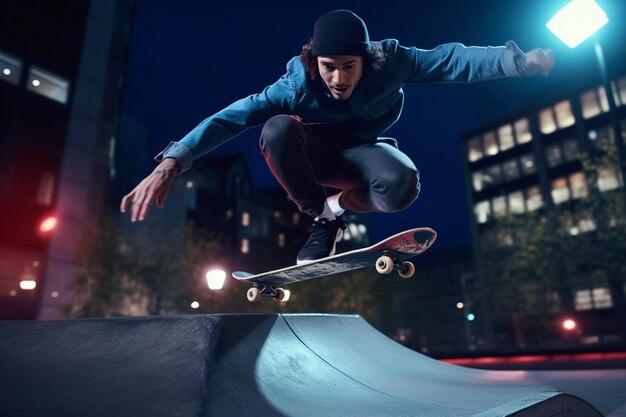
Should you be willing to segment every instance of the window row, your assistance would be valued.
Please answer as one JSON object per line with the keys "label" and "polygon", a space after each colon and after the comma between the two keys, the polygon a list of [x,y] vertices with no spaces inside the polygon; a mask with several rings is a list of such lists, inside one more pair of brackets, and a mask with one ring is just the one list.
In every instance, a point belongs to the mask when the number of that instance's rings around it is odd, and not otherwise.
{"label": "window row", "polygon": [[490,219],[495,218],[503,217],[510,213],[517,214],[533,211],[543,207],[544,203],[541,194],[539,186],[534,186],[523,190],[519,190],[511,192],[505,195],[501,195],[488,200],[484,200],[476,203],[474,209],[476,220],[479,224],[487,223]]}
{"label": "window row", "polygon": [[[59,103],[66,104],[68,100],[69,89],[70,85],[69,81],[51,72],[36,66],[32,66],[29,68],[26,87],[28,91],[41,95]],[[23,64],[21,59],[1,51],[0,52],[0,79],[14,85],[19,85],[22,77],[23,69]]]}
{"label": "window row", "polygon": [[470,162],[476,161],[485,157],[492,156],[512,148],[515,146],[530,142],[532,139],[532,135],[530,131],[528,119],[522,118],[511,124],[506,124],[495,130],[487,132],[479,136],[472,138],[468,141],[468,157]]}
{"label": "window row", "polygon": [[[502,217],[508,214],[518,214],[533,211],[543,207],[544,203],[539,185],[515,191],[486,200],[477,202],[474,207],[474,213],[479,224],[483,224],[494,218]],[[589,192],[586,178],[583,172],[576,172],[569,175],[553,179],[550,184],[551,188],[551,198],[555,204],[561,204],[568,201],[587,197]],[[597,186],[603,192],[623,187],[623,180],[619,171],[614,167],[600,167],[598,171]],[[575,230],[588,231],[595,227],[592,219],[582,219],[580,224],[569,228],[573,235]]]}
{"label": "window row", "polygon": [[478,192],[490,187],[503,183],[515,180],[523,176],[533,174],[537,172],[537,168],[534,155],[529,153],[508,160],[501,163],[492,165],[483,169],[477,170],[472,173],[472,181],[474,190]]}
{"label": "window row", "polygon": [[[471,163],[480,159],[498,154],[520,144],[526,143],[532,140],[532,134],[529,128],[528,119],[522,118],[511,124],[506,124],[496,129],[470,139],[468,143],[468,158]],[[549,134],[561,129],[569,127],[576,123],[570,100],[564,100],[549,107],[540,110],[538,114],[539,131],[543,134]],[[582,94],[579,98],[583,118],[588,119],[610,110],[604,86],[599,86]],[[611,83],[615,102],[617,107],[626,105],[626,76]]]}
{"label": "window row", "polygon": [[608,287],[599,287],[601,288],[596,288],[576,291],[575,296],[575,309],[578,311],[582,311],[596,309],[613,308],[613,301],[612,296]]}

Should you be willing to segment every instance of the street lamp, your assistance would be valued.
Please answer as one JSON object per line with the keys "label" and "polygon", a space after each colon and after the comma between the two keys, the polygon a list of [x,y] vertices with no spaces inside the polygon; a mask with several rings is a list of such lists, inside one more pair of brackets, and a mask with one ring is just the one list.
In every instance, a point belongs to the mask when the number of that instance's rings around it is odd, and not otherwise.
{"label": "street lamp", "polygon": [[226,272],[222,270],[211,270],[206,273],[206,278],[208,286],[210,290],[220,290],[223,288],[226,276]]}
{"label": "street lamp", "polygon": [[593,0],[573,0],[557,12],[545,25],[562,41],[571,48],[575,48],[577,46],[602,27],[608,23],[608,17],[602,8]]}
{"label": "street lamp", "polygon": [[[572,0],[554,15],[546,24],[549,30],[568,46],[574,48],[595,33],[609,22],[607,14],[594,0]],[[615,141],[620,161],[620,167],[622,178],[626,179],[626,152],[617,113],[615,100],[612,87],[607,73],[603,50],[597,36],[594,36],[594,47],[602,83],[605,91],[609,108],[609,118],[615,137]]]}

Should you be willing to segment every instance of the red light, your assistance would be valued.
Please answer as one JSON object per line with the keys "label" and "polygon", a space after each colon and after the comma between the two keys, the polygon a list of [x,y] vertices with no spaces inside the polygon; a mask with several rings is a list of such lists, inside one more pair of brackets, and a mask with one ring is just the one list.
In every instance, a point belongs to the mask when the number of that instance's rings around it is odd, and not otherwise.
{"label": "red light", "polygon": [[47,233],[52,231],[57,225],[58,221],[56,217],[52,216],[46,218],[40,223],[39,227],[39,231],[43,233]]}
{"label": "red light", "polygon": [[564,330],[571,331],[576,329],[577,325],[575,321],[571,319],[565,319],[562,323],[562,324]]}

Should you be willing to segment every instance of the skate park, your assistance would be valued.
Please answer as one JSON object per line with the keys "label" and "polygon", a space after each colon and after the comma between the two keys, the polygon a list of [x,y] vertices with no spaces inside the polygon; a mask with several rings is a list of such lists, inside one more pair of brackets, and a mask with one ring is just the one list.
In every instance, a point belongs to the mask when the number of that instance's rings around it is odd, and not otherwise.
{"label": "skate park", "polygon": [[[441,362],[406,348],[383,335],[359,316],[347,315],[298,314],[240,315],[236,314],[92,319],[40,322],[0,322],[1,353],[0,360],[0,406],[3,416],[290,416],[581,416],[623,416],[626,409],[626,370],[562,374],[555,372],[477,370]],[[599,389],[601,395],[584,396]]]}

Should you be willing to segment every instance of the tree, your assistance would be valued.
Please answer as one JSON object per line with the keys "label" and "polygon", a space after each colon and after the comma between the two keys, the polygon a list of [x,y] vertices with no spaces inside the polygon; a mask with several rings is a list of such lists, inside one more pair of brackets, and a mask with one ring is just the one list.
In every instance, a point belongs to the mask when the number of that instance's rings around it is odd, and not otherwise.
{"label": "tree", "polygon": [[78,271],[74,285],[74,298],[71,305],[65,309],[68,314],[75,317],[87,317],[125,315],[148,315],[171,314],[186,311],[202,284],[202,280],[197,273],[198,265],[218,256],[219,246],[218,240],[200,234],[191,228],[181,231],[148,224],[134,226],[132,231],[122,229],[112,217],[103,217],[84,235],[78,251],[77,260]]}
{"label": "tree", "polygon": [[[509,215],[494,222],[481,235],[479,251],[483,268],[480,285],[480,295],[481,303],[495,321],[508,322],[511,326],[540,327],[537,322],[527,322],[537,317],[545,317],[557,311],[567,312],[575,309],[573,297],[576,288],[610,287],[617,325],[617,329],[622,341],[626,341],[626,303],[624,299],[624,284],[626,280],[626,269],[622,260],[626,249],[626,207],[623,189],[611,191],[598,189],[598,172],[617,167],[615,157],[610,150],[580,159],[585,173],[587,194],[576,200],[529,213]],[[535,343],[546,343],[552,332],[548,325],[535,334]],[[529,342],[528,340],[517,340],[517,345]],[[523,334],[516,330],[515,335]]]}

